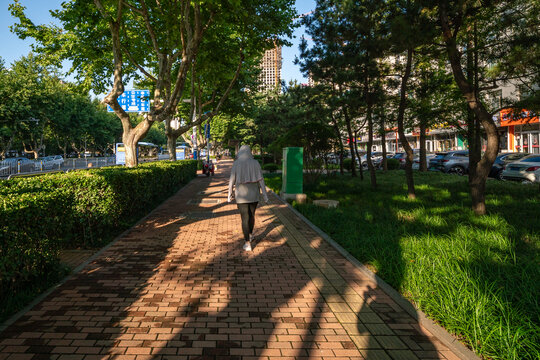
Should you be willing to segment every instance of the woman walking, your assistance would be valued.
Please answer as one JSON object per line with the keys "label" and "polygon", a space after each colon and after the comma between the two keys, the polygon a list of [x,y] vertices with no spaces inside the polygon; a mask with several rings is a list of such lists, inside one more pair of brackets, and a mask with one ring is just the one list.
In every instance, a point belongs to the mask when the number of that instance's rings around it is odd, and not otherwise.
{"label": "woman walking", "polygon": [[255,213],[258,203],[260,194],[259,190],[262,190],[264,202],[268,202],[267,194],[260,164],[254,159],[249,145],[242,145],[233,164],[229,183],[228,202],[232,202],[234,196],[241,216],[242,228],[245,242],[243,248],[246,251],[252,251],[251,242],[253,238],[253,231],[255,220]]}

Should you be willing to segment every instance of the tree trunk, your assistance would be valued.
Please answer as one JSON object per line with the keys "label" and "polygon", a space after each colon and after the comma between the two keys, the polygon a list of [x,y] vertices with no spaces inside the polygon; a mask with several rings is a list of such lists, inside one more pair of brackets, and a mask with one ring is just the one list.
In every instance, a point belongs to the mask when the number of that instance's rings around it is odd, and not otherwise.
{"label": "tree trunk", "polygon": [[176,142],[178,137],[172,132],[166,132],[167,140],[167,148],[169,152],[169,160],[171,161],[175,161],[177,160],[176,153]]}
{"label": "tree trunk", "polygon": [[339,160],[340,170],[340,174],[342,175],[344,174],[343,163],[343,159],[344,147],[342,141],[340,132],[339,127],[335,118],[332,113],[331,119],[332,117],[333,126],[336,133],[336,138],[338,142],[340,150]]}
{"label": "tree trunk", "polygon": [[138,159],[137,154],[136,143],[132,141],[124,141],[125,155],[125,166],[130,168],[135,167],[138,165]]}
{"label": "tree trunk", "polygon": [[371,158],[371,154],[373,143],[373,128],[372,109],[371,111],[372,106],[370,102],[368,102],[367,107],[367,112],[368,134],[368,142],[366,154],[366,160],[370,174],[370,179],[372,188],[375,189],[377,188],[377,184],[375,170]]}
{"label": "tree trunk", "polygon": [[420,162],[419,171],[424,172],[428,171],[427,170],[426,137],[426,123],[424,119],[420,120],[420,133],[419,137],[420,147]]}
{"label": "tree trunk", "polygon": [[125,152],[126,167],[135,167],[138,165],[137,146],[139,141],[145,137],[154,121],[150,120],[145,120],[140,123],[134,128],[128,131],[124,131],[122,138],[125,148],[126,154]]}
{"label": "tree trunk", "polygon": [[469,107],[485,130],[487,137],[487,145],[486,150],[474,170],[470,169],[469,181],[472,204],[472,210],[478,215],[484,215],[486,211],[484,190],[488,175],[499,149],[499,138],[497,128],[491,116],[482,103],[475,88],[468,81],[463,72],[461,64],[461,56],[458,50],[456,41],[457,31],[450,27],[450,23],[447,12],[446,3],[441,1],[440,3],[439,18],[443,33],[443,38],[455,80]]}
{"label": "tree trunk", "polygon": [[5,159],[5,153],[10,150],[12,142],[13,142],[14,136],[11,136],[7,142],[7,144],[2,141],[1,145],[0,154],[0,159]]}
{"label": "tree trunk", "polygon": [[382,152],[383,157],[381,163],[383,171],[387,173],[388,168],[387,163],[387,155],[386,138],[385,123],[384,118],[385,117],[381,116],[380,124],[381,128],[381,132]]}
{"label": "tree trunk", "polygon": [[356,139],[359,137],[357,137],[358,131],[355,130],[354,134],[355,136],[354,147],[356,156],[359,160],[359,171],[361,180],[364,180],[363,169],[361,161],[361,158],[358,152],[358,148]]}
{"label": "tree trunk", "polygon": [[353,135],[351,124],[351,120],[348,115],[348,113],[345,107],[343,109],[344,117],[346,124],[348,134],[349,138],[349,149],[351,153],[351,174],[354,178],[355,177],[357,176],[356,171],[356,165],[353,140],[354,133]]}
{"label": "tree trunk", "polygon": [[413,174],[412,169],[412,165],[414,157],[413,151],[405,135],[404,124],[404,115],[407,99],[407,83],[410,75],[412,64],[412,59],[413,49],[409,48],[407,50],[407,60],[404,74],[401,81],[400,100],[397,119],[399,139],[407,155],[406,154],[405,172],[407,181],[408,193],[408,197],[412,199],[416,198],[415,191]]}
{"label": "tree trunk", "polygon": [[23,142],[23,151],[27,154],[33,154],[35,160],[36,159],[38,158],[38,154],[39,148],[37,148],[37,144],[34,143],[34,146],[28,149],[26,143]]}

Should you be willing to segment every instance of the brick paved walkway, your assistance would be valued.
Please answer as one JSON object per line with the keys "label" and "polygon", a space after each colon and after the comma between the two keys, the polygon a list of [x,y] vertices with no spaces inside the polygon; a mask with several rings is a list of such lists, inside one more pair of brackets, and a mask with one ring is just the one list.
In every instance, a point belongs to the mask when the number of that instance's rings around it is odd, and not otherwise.
{"label": "brick paved walkway", "polygon": [[242,237],[236,205],[226,203],[229,161],[214,178],[199,177],[167,201],[142,222],[120,238],[97,258],[0,334],[0,359],[316,359],[458,359],[444,345],[419,325],[358,269],[321,238],[276,198],[271,198],[271,204],[258,208],[254,252],[242,252]]}

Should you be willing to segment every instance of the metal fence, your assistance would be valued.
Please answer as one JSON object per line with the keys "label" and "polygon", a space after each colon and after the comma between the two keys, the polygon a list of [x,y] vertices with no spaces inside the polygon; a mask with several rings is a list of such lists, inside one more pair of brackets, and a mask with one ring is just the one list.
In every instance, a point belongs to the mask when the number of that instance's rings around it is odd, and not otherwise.
{"label": "metal fence", "polygon": [[98,157],[76,158],[67,158],[62,163],[57,161],[44,161],[43,159],[31,160],[23,160],[13,161],[8,159],[0,162],[0,178],[6,179],[17,176],[23,176],[36,175],[42,173],[55,172],[62,171],[66,172],[71,170],[93,168],[116,165],[116,159],[113,155],[112,157]]}

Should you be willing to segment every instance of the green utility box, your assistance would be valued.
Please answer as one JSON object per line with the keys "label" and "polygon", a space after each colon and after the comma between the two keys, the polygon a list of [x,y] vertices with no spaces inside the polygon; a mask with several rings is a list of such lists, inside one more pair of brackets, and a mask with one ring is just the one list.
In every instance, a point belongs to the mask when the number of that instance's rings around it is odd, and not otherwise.
{"label": "green utility box", "polygon": [[303,147],[289,147],[283,149],[282,188],[282,193],[289,194],[303,194]]}

